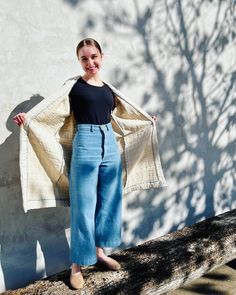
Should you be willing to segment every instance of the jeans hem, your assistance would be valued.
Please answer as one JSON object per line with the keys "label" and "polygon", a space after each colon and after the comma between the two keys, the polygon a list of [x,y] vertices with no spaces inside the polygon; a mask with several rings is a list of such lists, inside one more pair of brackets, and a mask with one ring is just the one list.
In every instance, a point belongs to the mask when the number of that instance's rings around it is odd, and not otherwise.
{"label": "jeans hem", "polygon": [[81,266],[93,265],[97,263],[98,259],[97,261],[97,257],[94,259],[86,259],[88,260],[80,259],[74,259],[70,262],[75,263]]}
{"label": "jeans hem", "polygon": [[112,247],[117,247],[121,244],[121,240],[115,240],[117,241],[102,242],[98,242],[96,243],[96,247],[110,247],[114,248]]}

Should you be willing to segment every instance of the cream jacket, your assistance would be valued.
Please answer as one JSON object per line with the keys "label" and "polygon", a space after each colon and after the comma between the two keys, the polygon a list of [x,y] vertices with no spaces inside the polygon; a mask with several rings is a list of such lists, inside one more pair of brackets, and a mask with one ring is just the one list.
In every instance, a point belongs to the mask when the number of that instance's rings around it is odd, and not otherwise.
{"label": "cream jacket", "polygon": [[[80,76],[77,76],[66,81],[60,90],[48,98],[43,100],[26,114],[26,119],[24,124],[20,130],[20,161],[21,181],[24,210],[60,206],[69,206],[68,174],[69,170],[72,148],[72,142],[75,130],[75,121],[70,106],[68,94],[74,84]],[[162,169],[158,149],[158,143],[156,131],[156,125],[150,115],[130,101],[114,87],[108,83],[104,82],[108,85],[115,94],[116,102],[116,106],[112,113],[112,124],[117,140],[121,155],[123,168],[123,193],[125,194],[135,190],[162,187],[167,186]]]}

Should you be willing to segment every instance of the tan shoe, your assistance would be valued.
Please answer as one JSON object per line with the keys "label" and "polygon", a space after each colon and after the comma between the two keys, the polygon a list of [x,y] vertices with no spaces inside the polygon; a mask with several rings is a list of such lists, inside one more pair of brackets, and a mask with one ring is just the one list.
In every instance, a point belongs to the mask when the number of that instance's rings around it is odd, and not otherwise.
{"label": "tan shoe", "polygon": [[81,271],[80,271],[76,273],[72,273],[71,271],[70,278],[70,282],[71,286],[75,289],[81,289],[83,287],[84,283],[84,281]]}
{"label": "tan shoe", "polygon": [[117,270],[121,269],[121,265],[114,259],[110,257],[100,258],[98,256],[98,261],[104,265],[110,270]]}

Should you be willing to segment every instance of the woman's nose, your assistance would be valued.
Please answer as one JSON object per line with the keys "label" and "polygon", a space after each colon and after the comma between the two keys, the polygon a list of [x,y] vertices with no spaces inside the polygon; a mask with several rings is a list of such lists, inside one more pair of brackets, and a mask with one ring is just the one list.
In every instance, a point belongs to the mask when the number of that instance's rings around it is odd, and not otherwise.
{"label": "woman's nose", "polygon": [[88,65],[92,65],[93,64],[93,60],[92,59],[88,59]]}

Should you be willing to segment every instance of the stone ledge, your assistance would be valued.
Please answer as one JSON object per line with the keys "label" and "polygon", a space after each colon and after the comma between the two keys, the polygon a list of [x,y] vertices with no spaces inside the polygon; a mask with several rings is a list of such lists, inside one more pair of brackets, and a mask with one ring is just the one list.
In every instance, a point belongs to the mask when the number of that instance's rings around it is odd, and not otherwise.
{"label": "stone ledge", "polygon": [[119,294],[153,294],[158,295],[174,290],[198,278],[216,268],[236,258],[236,210],[233,210],[203,221],[196,224],[191,227],[186,227],[181,230],[147,242],[138,246],[112,254],[111,256],[119,261],[122,266],[122,270],[116,271],[107,271],[103,269],[98,265],[86,267],[82,270],[86,282],[84,287],[81,291],[71,290],[69,283],[69,270],[62,272],[18,290],[4,292],[3,295],[25,295],[38,294],[53,295],[76,294],[103,295],[110,294],[114,295]]}

